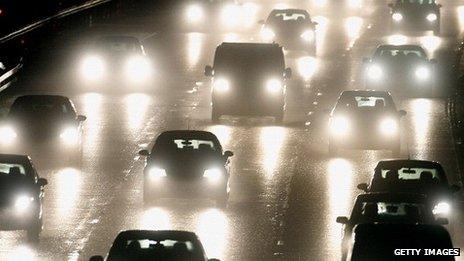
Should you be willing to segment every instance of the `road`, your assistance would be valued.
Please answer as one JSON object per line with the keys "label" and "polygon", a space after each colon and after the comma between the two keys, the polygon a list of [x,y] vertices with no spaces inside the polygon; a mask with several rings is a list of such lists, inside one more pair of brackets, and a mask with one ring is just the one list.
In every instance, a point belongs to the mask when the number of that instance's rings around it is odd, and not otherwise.
{"label": "road", "polygon": [[[50,93],[67,95],[75,102],[78,112],[88,117],[83,130],[82,159],[69,161],[64,155],[54,153],[50,150],[28,150],[36,164],[40,175],[48,179],[44,209],[44,229],[38,247],[26,244],[25,233],[0,232],[0,259],[66,260],[86,260],[94,254],[105,254],[118,231],[126,229],[178,229],[194,231],[199,235],[209,256],[229,260],[337,260],[340,256],[341,226],[334,221],[338,215],[349,215],[355,196],[361,192],[355,188],[358,183],[369,181],[376,163],[392,155],[387,151],[344,151],[336,158],[329,156],[323,111],[331,107],[341,90],[363,88],[360,78],[362,58],[370,55],[378,43],[422,43],[443,68],[448,65],[450,52],[464,27],[464,1],[454,0],[442,1],[442,37],[435,37],[428,33],[411,36],[390,35],[386,22],[388,18],[387,0],[332,1],[314,0],[310,1],[285,1],[284,5],[307,8],[318,23],[318,52],[316,57],[303,59],[290,54],[285,59],[296,75],[289,85],[289,106],[283,125],[276,125],[272,119],[226,117],[217,125],[210,123],[210,80],[202,75],[204,66],[212,63],[214,48],[223,41],[259,41],[259,25],[255,22],[264,17],[277,3],[270,1],[253,2],[256,12],[249,16],[249,27],[240,31],[193,32],[179,26],[164,27],[154,21],[163,20],[163,12],[158,12],[155,6],[145,5],[143,14],[120,23],[99,25],[85,31],[73,30],[56,36],[27,62],[17,82],[1,95],[1,103],[7,107],[15,96],[28,93]],[[216,209],[211,203],[186,200],[168,200],[157,206],[144,206],[142,199],[142,175],[143,159],[136,154],[142,148],[146,148],[161,131],[184,128],[207,130],[216,134],[225,148],[233,151],[230,202],[227,209]],[[84,86],[74,77],[77,61],[86,40],[101,34],[129,34],[140,38],[154,63],[155,77],[149,88],[132,88],[116,82],[104,87]],[[453,183],[462,184],[446,109],[446,98],[406,98],[394,94],[398,107],[408,112],[402,123],[402,157],[441,161]],[[461,209],[456,209],[449,228],[456,247],[464,247],[464,222]],[[363,8],[350,7],[349,3],[362,2]],[[305,62],[306,66],[300,71],[297,64]]]}

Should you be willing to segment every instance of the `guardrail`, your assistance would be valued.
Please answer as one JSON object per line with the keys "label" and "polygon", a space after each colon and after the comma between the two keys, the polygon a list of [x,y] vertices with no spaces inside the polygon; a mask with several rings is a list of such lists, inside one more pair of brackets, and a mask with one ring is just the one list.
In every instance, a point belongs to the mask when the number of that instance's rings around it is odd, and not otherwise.
{"label": "guardrail", "polygon": [[[0,50],[5,53],[6,56],[10,56],[14,55],[19,56],[12,60],[18,61],[14,64],[8,64],[2,68],[0,66],[0,92],[7,88],[15,77],[16,73],[19,71],[22,66],[22,60],[21,58],[22,54],[18,53],[11,52],[7,46],[11,46],[13,41],[19,38],[37,30],[44,27],[49,24],[56,21],[68,16],[88,10],[93,8],[114,1],[112,0],[92,0],[80,5],[74,6],[63,10],[53,15],[48,17],[32,23],[18,30],[1,37],[0,40]],[[0,60],[0,62],[0,63],[5,61]],[[2,55],[0,52],[0,59]]]}

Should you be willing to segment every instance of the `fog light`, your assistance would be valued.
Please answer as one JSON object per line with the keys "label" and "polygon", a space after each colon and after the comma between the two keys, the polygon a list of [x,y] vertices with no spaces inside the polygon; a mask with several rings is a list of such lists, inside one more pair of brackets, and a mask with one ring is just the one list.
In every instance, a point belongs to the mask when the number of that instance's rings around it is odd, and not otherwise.
{"label": "fog light", "polygon": [[221,170],[217,168],[213,168],[209,169],[206,169],[204,172],[203,177],[208,179],[209,182],[213,183],[217,183],[221,180],[222,174]]}
{"label": "fog light", "polygon": [[401,21],[403,19],[403,15],[399,13],[394,13],[392,16],[393,20],[397,22]]}
{"label": "fog light", "polygon": [[436,14],[432,13],[428,14],[426,18],[429,22],[433,22],[437,20],[437,18],[438,18]]}
{"label": "fog light", "polygon": [[230,86],[229,82],[226,79],[220,78],[216,80],[214,80],[213,86],[214,90],[219,92],[221,93],[229,91],[230,87]]}
{"label": "fog light", "polygon": [[15,202],[15,209],[19,212],[23,212],[30,208],[31,205],[34,199],[33,197],[23,195],[18,197],[17,198]]}
{"label": "fog light", "polygon": [[336,116],[330,120],[329,126],[331,134],[333,134],[337,136],[344,136],[344,135],[348,134],[349,128],[349,123],[348,119],[342,116]]}
{"label": "fog light", "polygon": [[427,68],[422,66],[422,67],[417,68],[415,72],[415,75],[418,80],[425,81],[429,79],[430,77],[430,70]]}
{"label": "fog light", "polygon": [[276,79],[272,79],[267,81],[266,86],[267,91],[271,93],[277,93],[281,92],[283,87],[282,86],[282,82],[280,80]]}
{"label": "fog light", "polygon": [[150,179],[153,180],[157,180],[159,179],[167,176],[165,169],[157,168],[158,167],[154,167],[150,169],[148,173]]}
{"label": "fog light", "polygon": [[433,214],[438,215],[447,215],[451,211],[451,207],[448,203],[444,202],[439,202],[433,209]]}
{"label": "fog light", "polygon": [[384,119],[381,123],[379,128],[381,133],[386,136],[392,136],[398,133],[398,126],[397,122],[393,119]]}

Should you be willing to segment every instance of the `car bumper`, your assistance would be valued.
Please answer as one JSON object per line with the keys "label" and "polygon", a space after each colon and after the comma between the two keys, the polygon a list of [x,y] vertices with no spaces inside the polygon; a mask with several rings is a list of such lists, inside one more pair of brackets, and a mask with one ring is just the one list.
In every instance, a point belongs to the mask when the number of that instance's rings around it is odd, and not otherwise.
{"label": "car bumper", "polygon": [[408,21],[406,20],[398,22],[394,21],[392,21],[392,28],[395,30],[417,31],[435,30],[439,25],[439,19],[434,22],[428,22],[430,21],[424,19],[424,21],[418,21],[412,20]]}

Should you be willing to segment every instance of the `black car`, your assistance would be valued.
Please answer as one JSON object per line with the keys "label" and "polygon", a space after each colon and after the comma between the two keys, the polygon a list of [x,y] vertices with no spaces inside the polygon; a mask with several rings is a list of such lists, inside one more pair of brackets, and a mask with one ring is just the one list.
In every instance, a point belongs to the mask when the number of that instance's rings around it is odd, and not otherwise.
{"label": "black car", "polygon": [[271,42],[276,42],[282,45],[287,50],[291,50],[304,51],[314,55],[316,54],[316,27],[317,23],[312,21],[309,14],[306,10],[298,9],[273,9],[265,21],[260,21],[263,25],[261,29],[261,36],[263,41],[273,43]]}
{"label": "black car", "polygon": [[370,193],[357,195],[350,217],[341,216],[336,219],[337,223],[343,224],[342,241],[342,260],[346,259],[349,243],[352,239],[352,234],[354,226],[364,223],[378,223],[401,224],[439,224],[444,225],[448,223],[448,220],[444,218],[435,218],[432,212],[430,201],[423,195],[418,194],[396,193]]}
{"label": "black car", "polygon": [[448,216],[449,212],[452,211],[454,198],[453,194],[461,189],[456,185],[450,185],[448,181],[447,176],[442,166],[438,162],[419,160],[411,160],[390,160],[380,161],[377,165],[370,184],[362,183],[358,185],[358,188],[366,192],[392,192],[397,193],[399,192],[425,194],[432,203],[434,214],[440,216]]}
{"label": "black car", "polygon": [[30,158],[25,155],[16,155],[0,154],[0,230],[27,230],[27,235],[29,240],[34,242],[39,240],[39,236],[42,230],[43,225],[42,214],[42,202],[44,194],[44,186],[47,185],[47,180],[39,177]]}
{"label": "black car", "polygon": [[[119,233],[112,245],[106,259],[108,261],[150,260],[179,261],[219,261],[216,259],[208,259],[201,243],[195,233],[186,231],[164,230],[155,231],[153,230],[127,230]],[[89,259],[91,261],[100,261],[104,260],[103,256],[94,256]]]}
{"label": "black car", "polygon": [[440,12],[441,4],[437,4],[435,0],[397,0],[393,3],[389,4],[391,19],[391,26],[394,31],[427,30],[432,30],[437,36],[440,32],[440,22],[441,16]]}
{"label": "black car", "polygon": [[[450,261],[455,260],[454,256],[459,256],[459,249],[455,249],[449,233],[444,227],[439,225],[417,224],[380,224],[367,223],[357,225],[354,229],[354,238],[349,247],[348,256],[347,260],[354,261],[363,261],[380,260],[384,261],[391,260],[409,260],[420,261],[424,260],[445,261]],[[406,250],[410,250],[409,255],[406,255]],[[431,256],[432,250],[435,254]],[[413,255],[412,250],[416,250]],[[415,252],[420,249],[419,253]],[[440,254],[436,253],[440,250]]]}
{"label": "black car", "polygon": [[400,125],[400,120],[402,116],[406,115],[406,111],[398,111],[392,98],[389,92],[383,91],[374,91],[355,90],[351,91],[343,91],[339,97],[335,106],[332,110],[329,120],[329,154],[336,154],[339,148],[372,149],[389,149],[397,156],[400,152],[401,145],[400,138],[401,134]]}
{"label": "black car", "polygon": [[151,63],[145,52],[144,47],[136,37],[121,35],[114,35],[101,37],[91,44],[82,56],[80,60],[79,71],[80,78],[84,84],[91,84],[92,86],[96,84],[101,86],[119,84],[140,85],[147,84],[152,74],[152,68]]}
{"label": "black car", "polygon": [[394,90],[396,92],[410,96],[419,96],[430,95],[434,93],[436,73],[435,75],[435,68],[436,60],[428,58],[426,51],[421,46],[415,45],[379,45],[375,51],[372,57],[364,59],[364,76],[366,88],[371,89],[375,88],[380,89]]}
{"label": "black car", "polygon": [[198,197],[211,199],[215,200],[220,207],[226,207],[230,191],[229,182],[229,169],[230,157],[234,154],[229,151],[224,151],[217,137],[212,133],[204,131],[180,130],[163,132],[157,137],[151,152],[143,150],[138,153],[143,156],[148,156],[144,172],[144,186],[143,190],[144,202],[149,202],[154,199],[167,198],[185,198]]}
{"label": "black car", "polygon": [[217,122],[222,115],[245,115],[274,116],[277,122],[283,122],[286,103],[286,87],[285,80],[291,77],[291,69],[285,67],[285,62],[282,47],[276,44],[242,43],[223,43],[216,48],[213,67],[206,66],[204,75],[213,77],[212,84],[212,120]]}
{"label": "black car", "polygon": [[2,145],[11,147],[12,148],[23,147],[31,143],[36,144],[46,143],[52,141],[57,141],[63,144],[65,148],[77,148],[80,142],[81,123],[86,120],[86,116],[77,115],[75,107],[72,101],[68,97],[53,95],[27,95],[16,98],[10,109],[8,114],[4,120],[0,123],[0,133]]}

